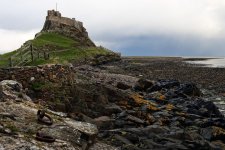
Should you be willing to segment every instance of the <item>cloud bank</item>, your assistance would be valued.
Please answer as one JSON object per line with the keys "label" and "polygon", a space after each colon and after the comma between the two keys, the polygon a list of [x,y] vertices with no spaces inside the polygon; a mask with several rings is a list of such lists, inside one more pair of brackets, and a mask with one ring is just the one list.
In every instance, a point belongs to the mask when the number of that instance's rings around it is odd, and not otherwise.
{"label": "cloud bank", "polygon": [[3,53],[9,52],[19,48],[23,43],[30,39],[32,39],[34,38],[34,34],[37,33],[38,30],[24,31],[18,31],[8,30],[4,30],[0,29],[0,50],[1,50],[0,52]]}
{"label": "cloud bank", "polygon": [[5,1],[0,1],[0,19],[5,21],[0,22],[0,35],[1,41],[0,46],[0,50],[10,50],[20,46],[23,42],[32,37],[36,31],[41,30],[45,19],[47,9],[54,9],[56,1],[58,4],[58,8],[61,12],[63,16],[74,17],[79,20],[83,21],[92,39],[97,43],[120,52],[124,55],[149,55],[192,56],[196,55],[203,56],[225,56],[225,0],[219,0],[156,0],[97,0],[93,1],[87,0],[40,0],[9,0]]}

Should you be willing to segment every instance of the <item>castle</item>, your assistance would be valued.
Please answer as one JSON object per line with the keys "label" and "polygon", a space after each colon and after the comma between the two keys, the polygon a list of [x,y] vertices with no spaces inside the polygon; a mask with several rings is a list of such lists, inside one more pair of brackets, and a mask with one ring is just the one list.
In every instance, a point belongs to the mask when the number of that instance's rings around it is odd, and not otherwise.
{"label": "castle", "polygon": [[46,20],[49,20],[57,23],[59,27],[61,25],[66,25],[77,28],[78,29],[81,31],[82,31],[83,25],[83,23],[79,21],[76,21],[75,18],[69,19],[71,18],[63,17],[62,17],[60,12],[58,11],[52,10],[48,10],[48,16],[47,14]]}
{"label": "castle", "polygon": [[90,39],[88,36],[88,33],[84,27],[82,22],[78,21],[74,18],[72,18],[62,17],[61,13],[58,11],[52,10],[48,10],[45,23],[43,28],[42,31],[43,32],[56,32],[64,35],[75,39],[79,41],[85,45],[90,46],[95,46],[95,45]]}

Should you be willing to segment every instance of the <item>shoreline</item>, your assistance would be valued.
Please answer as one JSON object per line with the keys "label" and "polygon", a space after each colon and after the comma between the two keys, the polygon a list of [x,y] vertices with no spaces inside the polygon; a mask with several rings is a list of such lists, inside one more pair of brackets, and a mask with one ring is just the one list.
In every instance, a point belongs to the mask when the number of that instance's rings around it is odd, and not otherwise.
{"label": "shoreline", "polygon": [[126,75],[152,80],[169,79],[174,79],[184,83],[187,82],[195,83],[204,93],[204,98],[214,102],[225,115],[225,105],[220,103],[225,101],[225,75],[224,77],[225,72],[225,68],[216,68],[208,67],[205,65],[199,64],[195,64],[187,63],[185,58],[181,58],[173,57],[167,58],[169,57],[161,57],[141,58],[133,58],[123,58],[121,62],[110,63],[106,65],[103,65],[104,69],[111,73],[121,74]]}
{"label": "shoreline", "polygon": [[[175,79],[179,80],[183,82],[195,82],[201,87],[208,89],[214,89],[219,92],[225,92],[225,81],[225,76],[223,76],[225,73],[225,68],[217,68],[207,67],[203,64],[197,64],[187,63],[185,58],[177,57],[134,57],[122,57],[122,60],[119,62],[110,63],[102,66],[106,70],[112,73],[116,73],[120,74],[131,75],[137,77],[140,75],[151,80],[164,79],[170,78],[171,79]],[[205,59],[206,58],[200,58]]]}

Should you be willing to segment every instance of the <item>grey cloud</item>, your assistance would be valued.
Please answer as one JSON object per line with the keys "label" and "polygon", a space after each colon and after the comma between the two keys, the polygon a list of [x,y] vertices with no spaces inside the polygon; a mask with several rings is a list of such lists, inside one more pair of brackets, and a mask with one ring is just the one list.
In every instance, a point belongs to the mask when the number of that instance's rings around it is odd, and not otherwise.
{"label": "grey cloud", "polygon": [[[137,56],[142,56],[146,55],[155,56],[196,56],[194,55],[201,56],[225,56],[224,50],[225,44],[224,42],[225,38],[217,39],[200,39],[199,37],[175,36],[169,36],[156,35],[152,36],[141,36],[125,37],[121,37],[117,38],[112,36],[106,37],[104,37],[105,41],[101,41],[110,47],[115,50],[119,50],[122,54],[122,55]],[[112,45],[110,41],[114,41]]]}
{"label": "grey cloud", "polygon": [[38,28],[41,29],[45,19],[46,13],[49,8],[54,8],[55,2],[54,0],[42,1],[44,0],[39,1],[33,0],[9,0],[5,1],[1,0],[0,3],[1,8],[0,13],[0,19],[1,21],[0,25],[0,29],[10,30],[25,31],[36,29]]}
{"label": "grey cloud", "polygon": [[[58,2],[58,7],[63,16],[74,17],[83,22],[93,40],[99,44],[120,51],[125,55],[218,55],[225,54],[224,46],[225,32],[225,0],[169,0],[93,0],[46,0],[10,0],[0,2],[1,9],[0,10],[0,30],[7,31],[3,33],[8,34],[7,38],[1,37],[0,49],[6,49],[10,50],[13,48],[18,47],[22,44],[21,35],[24,34],[24,37],[31,37],[31,33],[41,30],[44,22],[47,10],[55,8],[55,3]],[[8,49],[4,43],[10,43],[12,40],[14,44],[8,44]],[[11,29],[15,34],[10,33]]]}

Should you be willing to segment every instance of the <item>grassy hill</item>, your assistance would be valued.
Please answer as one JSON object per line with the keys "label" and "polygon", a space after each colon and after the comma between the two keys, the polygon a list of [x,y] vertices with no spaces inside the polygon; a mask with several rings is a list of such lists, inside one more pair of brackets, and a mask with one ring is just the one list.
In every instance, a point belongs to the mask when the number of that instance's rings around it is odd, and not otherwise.
{"label": "grassy hill", "polygon": [[[65,64],[73,62],[76,62],[84,60],[90,60],[98,55],[109,55],[114,54],[113,52],[105,49],[101,47],[85,47],[81,45],[83,44],[75,40],[59,34],[55,33],[44,32],[39,35],[34,39],[29,41],[27,41],[25,45],[28,45],[32,43],[33,47],[33,51],[34,61],[25,63],[25,65],[37,65],[57,63],[60,64]],[[24,62],[26,59],[30,59],[31,57],[30,49],[24,50],[23,51],[21,46],[21,48],[11,52],[0,55],[0,67],[4,67],[9,66],[9,58],[12,57],[14,62],[14,60],[19,62],[21,58]],[[48,55],[50,56],[46,59],[43,55]],[[30,56],[29,58],[27,57]]]}

